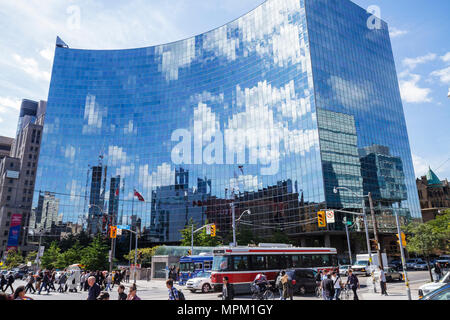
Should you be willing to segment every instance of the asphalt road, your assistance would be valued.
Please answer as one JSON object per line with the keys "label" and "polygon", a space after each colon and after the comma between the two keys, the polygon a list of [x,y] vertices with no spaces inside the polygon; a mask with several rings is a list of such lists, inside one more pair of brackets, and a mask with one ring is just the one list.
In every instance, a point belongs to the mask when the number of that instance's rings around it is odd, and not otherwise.
{"label": "asphalt road", "polygon": [[[142,300],[168,300],[168,293],[164,281],[137,281],[138,295]],[[58,293],[53,291],[48,294],[42,290],[41,295],[27,293],[28,296],[36,300],[87,300],[87,292],[68,293]],[[430,281],[430,279],[428,271],[408,271],[408,275],[413,299],[417,299],[417,291],[420,286]],[[405,282],[394,281],[387,284],[387,290],[390,296],[382,299],[389,299],[394,300],[406,298]],[[380,290],[377,286],[377,294],[373,294],[373,288],[365,285],[369,278],[365,277],[359,277],[361,288],[358,293],[361,300],[378,300]],[[218,293],[192,293],[181,286],[175,286],[181,288],[186,297],[186,300],[219,300]],[[312,295],[300,296],[296,295],[293,300],[316,300],[319,299]],[[110,293],[112,300],[118,300],[117,287],[116,285]],[[236,297],[236,300],[246,300],[251,299],[251,295],[241,295]],[[25,281],[16,280],[12,286],[15,288],[20,285],[25,285]],[[127,287],[132,284],[123,283]],[[347,280],[344,276],[343,281]],[[275,298],[279,297],[276,293]],[[58,288],[57,284],[55,287]]]}

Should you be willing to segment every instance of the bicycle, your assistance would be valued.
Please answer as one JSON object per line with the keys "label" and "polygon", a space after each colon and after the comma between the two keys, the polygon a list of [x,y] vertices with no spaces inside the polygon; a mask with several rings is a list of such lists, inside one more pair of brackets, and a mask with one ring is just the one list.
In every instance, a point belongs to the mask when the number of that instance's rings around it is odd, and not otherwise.
{"label": "bicycle", "polygon": [[255,285],[252,285],[251,290],[252,288],[252,300],[274,300],[274,294],[270,288],[266,288],[264,291],[260,290],[259,286]]}
{"label": "bicycle", "polygon": [[320,286],[316,286],[315,293],[316,297],[318,298],[322,298],[322,288]]}
{"label": "bicycle", "polygon": [[349,300],[353,299],[352,294],[352,290],[351,290],[349,285],[345,285],[341,293],[341,299],[344,300]]}

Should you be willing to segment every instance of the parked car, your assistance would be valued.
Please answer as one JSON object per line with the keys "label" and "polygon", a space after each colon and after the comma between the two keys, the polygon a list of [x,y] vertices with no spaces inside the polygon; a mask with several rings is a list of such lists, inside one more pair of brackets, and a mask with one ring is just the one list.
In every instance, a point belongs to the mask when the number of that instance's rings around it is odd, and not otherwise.
{"label": "parked car", "polygon": [[440,263],[442,267],[447,267],[450,263],[450,255],[443,255],[436,259],[437,260],[435,261]]}
{"label": "parked car", "polygon": [[347,276],[348,274],[348,270],[351,269],[351,265],[340,265],[339,268],[339,275],[342,276]]}
{"label": "parked car", "polygon": [[428,266],[426,262],[424,261],[420,261],[415,264],[414,265],[414,270],[428,270]]}
{"label": "parked car", "polygon": [[433,282],[422,285],[419,289],[419,293],[418,291],[419,297],[422,297],[433,291],[446,285],[450,283],[450,272],[446,272],[448,273],[438,282]]}
{"label": "parked car", "polygon": [[415,258],[413,259],[408,259],[406,262],[406,268],[409,269],[414,269],[415,264],[421,261],[423,261],[423,260],[419,258]]}
{"label": "parked car", "polygon": [[23,270],[15,268],[10,272],[12,272],[15,279],[21,279],[21,280],[26,276],[26,272]]}
{"label": "parked car", "polygon": [[390,267],[388,267],[387,269],[386,267],[385,273],[386,281],[389,282],[393,281],[394,280],[403,281],[403,275],[395,269]]}
{"label": "parked car", "polygon": [[300,295],[304,295],[307,293],[314,293],[316,289],[316,283],[315,279],[316,271],[312,269],[303,268],[301,269],[291,269],[286,271],[288,277],[292,280],[293,284],[293,294],[299,293]]}
{"label": "parked car", "polygon": [[430,292],[424,296],[420,297],[419,300],[432,300],[445,301],[449,301],[450,299],[450,284],[447,283],[447,284]]}
{"label": "parked car", "polygon": [[186,288],[190,290],[192,292],[196,292],[197,290],[201,290],[201,292],[205,293],[210,292],[213,287],[212,288],[211,279],[211,272],[199,272],[195,277],[188,280],[187,280],[186,284]]}

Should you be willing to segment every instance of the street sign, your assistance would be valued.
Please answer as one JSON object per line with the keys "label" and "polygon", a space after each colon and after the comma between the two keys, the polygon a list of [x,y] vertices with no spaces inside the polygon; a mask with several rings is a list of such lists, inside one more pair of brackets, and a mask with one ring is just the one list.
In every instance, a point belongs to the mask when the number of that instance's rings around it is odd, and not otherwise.
{"label": "street sign", "polygon": [[44,253],[45,249],[45,246],[41,246],[40,245],[39,250],[37,257],[42,257]]}
{"label": "street sign", "polygon": [[117,231],[117,235],[120,236],[122,235],[122,229],[119,229],[118,227]]}
{"label": "street sign", "polygon": [[211,225],[207,225],[206,228],[206,234],[209,235],[211,234]]}
{"label": "street sign", "polygon": [[131,226],[127,225],[118,225],[117,228],[120,229],[127,230],[131,230]]}
{"label": "street sign", "polygon": [[326,217],[327,223],[335,223],[335,218],[334,211],[332,210],[328,210],[330,211],[326,211]]}

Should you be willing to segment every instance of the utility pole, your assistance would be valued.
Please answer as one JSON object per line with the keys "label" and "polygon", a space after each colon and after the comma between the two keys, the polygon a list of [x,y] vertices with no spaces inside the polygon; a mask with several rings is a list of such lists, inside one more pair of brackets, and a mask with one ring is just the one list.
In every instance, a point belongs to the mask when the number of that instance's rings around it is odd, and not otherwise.
{"label": "utility pole", "polygon": [[350,265],[353,265],[352,259],[351,246],[349,234],[347,221],[346,217],[344,217],[344,221],[346,233],[348,246],[349,255],[350,261]]}
{"label": "utility pole", "polygon": [[396,210],[394,209],[396,220],[397,229],[399,241],[400,251],[401,253],[402,267],[404,274],[404,278],[407,292],[408,300],[412,300],[411,296],[411,292],[409,284],[409,282],[407,274],[407,269],[405,261],[404,249],[403,246],[401,233],[399,220],[398,215]]}
{"label": "utility pole", "polygon": [[368,194],[370,208],[372,221],[373,227],[374,237],[377,244],[377,252],[379,264],[379,266],[384,269],[383,264],[381,250],[381,245],[379,241],[378,235],[378,231],[375,213],[374,211],[373,204],[372,195],[370,191]]}

